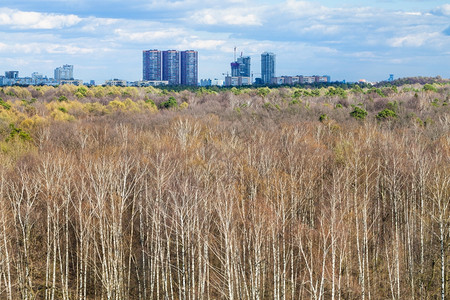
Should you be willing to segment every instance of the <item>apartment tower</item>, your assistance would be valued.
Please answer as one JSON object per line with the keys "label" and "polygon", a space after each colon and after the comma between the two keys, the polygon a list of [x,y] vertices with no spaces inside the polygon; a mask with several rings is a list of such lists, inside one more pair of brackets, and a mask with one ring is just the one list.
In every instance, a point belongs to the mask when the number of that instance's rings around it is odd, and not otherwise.
{"label": "apartment tower", "polygon": [[198,52],[193,50],[187,50],[181,52],[181,85],[187,85],[196,86],[198,83]]}
{"label": "apartment tower", "polygon": [[161,81],[162,76],[161,75],[161,62],[162,60],[161,55],[161,51],[157,50],[144,50],[143,53],[143,80],[146,81]]}
{"label": "apartment tower", "polygon": [[266,52],[265,52],[261,54],[261,76],[263,84],[270,84],[273,77],[275,77],[275,73],[276,57],[274,53]]}

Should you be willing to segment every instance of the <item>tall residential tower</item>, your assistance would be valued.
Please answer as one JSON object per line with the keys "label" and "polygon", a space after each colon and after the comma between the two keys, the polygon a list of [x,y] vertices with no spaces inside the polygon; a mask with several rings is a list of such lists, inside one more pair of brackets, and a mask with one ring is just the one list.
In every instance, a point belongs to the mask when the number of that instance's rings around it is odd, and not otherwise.
{"label": "tall residential tower", "polygon": [[276,57],[274,53],[266,52],[265,52],[261,54],[261,76],[263,84],[270,84],[273,77],[275,77],[275,73]]}
{"label": "tall residential tower", "polygon": [[143,53],[143,80],[146,81],[160,81],[162,77],[161,76],[161,51],[157,50],[144,50]]}
{"label": "tall residential tower", "polygon": [[193,50],[187,50],[181,52],[181,85],[189,85],[196,86],[198,83],[198,52]]}
{"label": "tall residential tower", "polygon": [[180,55],[179,51],[175,50],[168,50],[162,52],[162,80],[165,80],[169,82],[169,85],[180,85]]}

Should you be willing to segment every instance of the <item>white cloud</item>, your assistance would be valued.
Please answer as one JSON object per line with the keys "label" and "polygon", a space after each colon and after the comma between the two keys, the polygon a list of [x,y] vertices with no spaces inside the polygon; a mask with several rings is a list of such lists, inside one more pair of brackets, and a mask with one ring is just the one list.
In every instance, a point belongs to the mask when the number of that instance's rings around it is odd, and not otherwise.
{"label": "white cloud", "polygon": [[184,29],[171,28],[163,30],[157,30],[141,32],[135,32],[128,30],[118,28],[114,32],[118,40],[125,41],[130,41],[140,43],[146,43],[159,41],[172,40],[184,36],[186,33]]}
{"label": "white cloud", "polygon": [[10,26],[11,28],[24,29],[60,29],[66,27],[70,27],[80,23],[82,19],[75,15],[69,14],[71,15],[53,14],[48,13],[28,12],[18,10],[14,10],[6,8],[0,8],[0,25],[6,26]]}
{"label": "white cloud", "polygon": [[210,40],[206,39],[204,40],[199,39],[190,41],[185,41],[177,47],[180,49],[186,49],[207,50],[216,50],[221,48],[219,47],[223,45],[227,42],[224,40]]}
{"label": "white cloud", "polygon": [[432,33],[431,33],[423,32],[425,33],[421,33],[411,34],[399,37],[392,38],[387,41],[389,46],[396,47],[420,47],[424,45],[429,43],[432,40],[438,37],[439,37],[440,34],[436,32]]}
{"label": "white cloud", "polygon": [[432,14],[433,13],[437,15],[444,16],[450,16],[450,4],[445,4],[432,10]]}
{"label": "white cloud", "polygon": [[190,19],[193,23],[208,25],[218,25],[222,26],[226,25],[249,26],[259,26],[263,24],[261,18],[255,13],[258,9],[246,9],[232,8],[230,9],[205,9],[198,11],[192,15]]}

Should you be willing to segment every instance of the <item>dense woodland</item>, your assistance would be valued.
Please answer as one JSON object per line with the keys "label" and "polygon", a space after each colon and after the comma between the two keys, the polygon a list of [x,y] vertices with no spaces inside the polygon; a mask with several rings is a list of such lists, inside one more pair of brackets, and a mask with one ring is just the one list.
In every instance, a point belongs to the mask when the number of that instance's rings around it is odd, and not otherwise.
{"label": "dense woodland", "polygon": [[208,89],[173,91],[169,89],[104,87],[5,87],[0,92],[0,299],[185,299],[450,299],[450,85],[433,83],[375,88],[358,86],[309,88],[250,88],[215,91]]}

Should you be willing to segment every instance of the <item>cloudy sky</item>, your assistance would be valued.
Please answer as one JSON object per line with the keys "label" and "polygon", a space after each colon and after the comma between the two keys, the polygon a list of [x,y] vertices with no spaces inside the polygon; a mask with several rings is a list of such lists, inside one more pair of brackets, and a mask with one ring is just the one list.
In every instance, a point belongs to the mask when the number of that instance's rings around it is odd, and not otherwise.
{"label": "cloudy sky", "polygon": [[142,50],[149,49],[193,49],[199,51],[199,78],[223,78],[222,73],[229,72],[234,47],[252,57],[252,71],[255,77],[260,76],[260,54],[265,51],[274,52],[277,56],[276,75],[330,75],[333,80],[356,81],[360,79],[375,81],[387,79],[392,72],[396,77],[417,76],[437,76],[450,78],[450,2],[429,0],[355,0],[341,1],[331,0],[309,1],[285,0],[165,0],[16,0],[0,2],[0,74],[7,70],[18,70],[21,77],[37,72],[52,77],[55,68],[64,64],[74,64],[74,77],[87,81],[92,79],[99,83],[112,78],[142,80]]}

